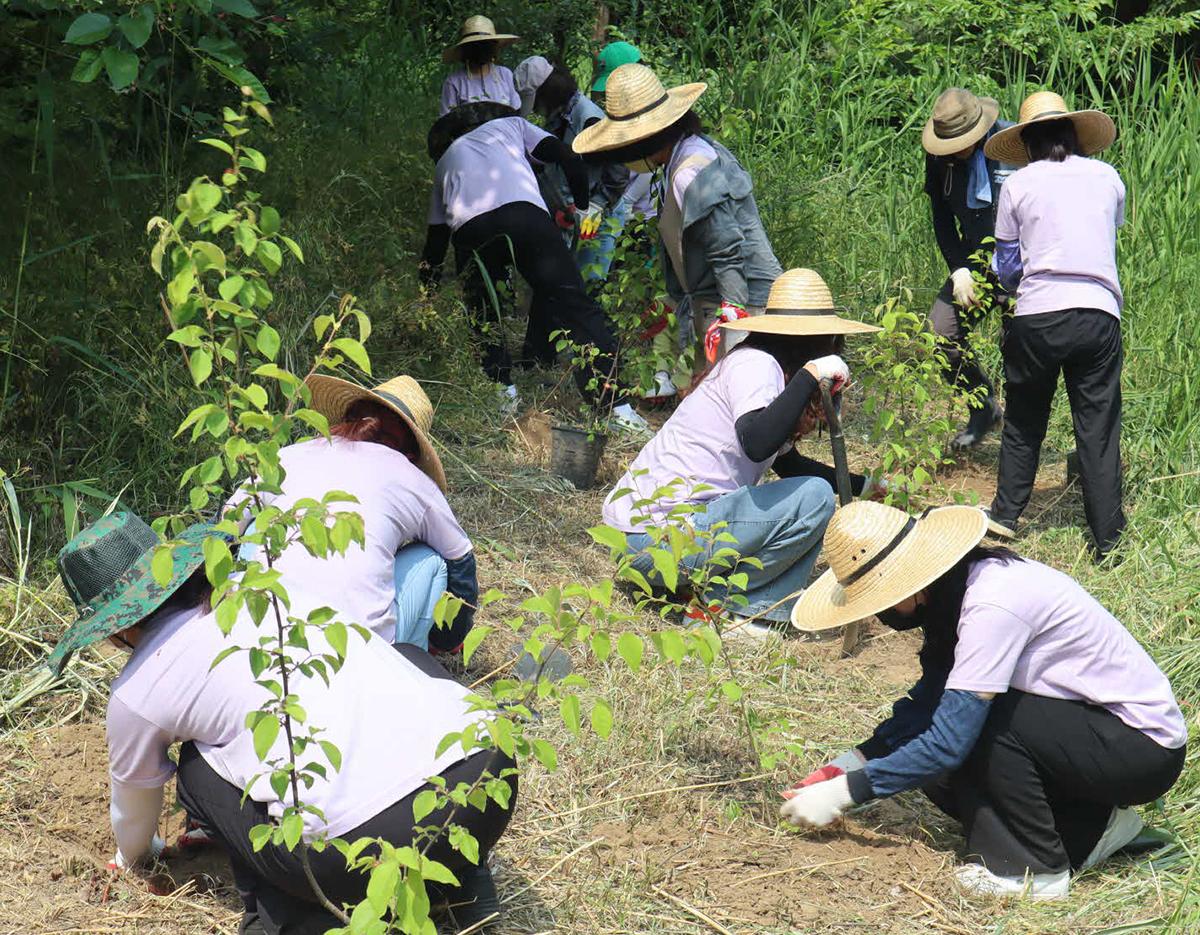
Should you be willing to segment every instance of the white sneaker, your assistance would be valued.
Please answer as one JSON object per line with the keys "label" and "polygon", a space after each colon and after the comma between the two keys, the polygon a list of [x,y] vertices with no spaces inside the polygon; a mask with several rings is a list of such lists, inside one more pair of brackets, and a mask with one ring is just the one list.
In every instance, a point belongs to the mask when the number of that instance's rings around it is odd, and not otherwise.
{"label": "white sneaker", "polygon": [[757,620],[731,613],[729,625],[722,630],[723,638],[744,642],[764,643],[782,636],[781,630],[767,621]]}
{"label": "white sneaker", "polygon": [[636,433],[651,434],[652,430],[644,418],[634,410],[631,404],[626,403],[614,407],[609,422],[610,428]]}
{"label": "white sneaker", "polygon": [[1069,870],[1051,874],[1027,874],[1023,877],[1011,877],[994,875],[980,864],[969,863],[956,868],[954,875],[958,886],[969,894],[974,895],[998,897],[1023,897],[1033,901],[1046,901],[1066,898],[1069,894],[1070,878]]}
{"label": "white sneaker", "polygon": [[1080,867],[1080,871],[1087,870],[1107,859],[1135,840],[1143,829],[1143,820],[1133,808],[1114,808],[1110,816],[1103,834],[1091,852]]}

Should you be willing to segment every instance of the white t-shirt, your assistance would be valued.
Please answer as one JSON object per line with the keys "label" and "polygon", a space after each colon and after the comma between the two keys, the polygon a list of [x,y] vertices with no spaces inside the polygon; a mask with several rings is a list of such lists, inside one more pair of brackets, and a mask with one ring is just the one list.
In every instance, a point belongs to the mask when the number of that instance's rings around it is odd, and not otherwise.
{"label": "white t-shirt", "polygon": [[[625,532],[641,531],[648,523],[635,523],[632,517],[649,514],[653,520],[660,520],[681,503],[704,503],[745,486],[755,485],[772,466],[775,455],[760,463],[749,460],[736,436],[735,423],[742,415],[768,406],[786,386],[782,369],[771,355],[756,349],[744,348],[731,351],[680,405],[656,435],[645,446],[611,492],[603,507],[604,523]],[[648,508],[635,508],[635,501],[653,498],[656,491],[679,478],[684,481]],[[710,485],[710,490],[695,492],[696,484]],[[635,493],[618,496],[623,489],[633,489]]]}
{"label": "white t-shirt", "polygon": [[[462,558],[473,548],[438,485],[403,455],[383,444],[347,441],[335,436],[329,441],[321,438],[286,447],[279,454],[285,473],[282,496],[264,498],[268,504],[287,510],[304,497],[319,500],[334,489],[356,496],[358,503],[341,502],[329,505],[333,512],[357,512],[364,520],[365,550],[352,542],[344,556],[313,557],[299,540],[286,549],[275,566],[287,580],[302,582],[309,594],[391,641],[396,629],[394,562],[396,553],[409,542],[423,542],[447,560]],[[231,504],[241,499],[236,494]]]}
{"label": "white t-shirt", "polygon": [[[678,206],[682,209],[686,190],[705,167],[717,158],[717,153],[713,146],[700,135],[690,135],[679,142],[672,153],[667,169],[667,176],[670,180],[672,193]],[[699,161],[677,169],[684,161],[696,156]]]}
{"label": "white t-shirt", "polygon": [[1175,749],[1187,741],[1187,729],[1167,678],[1122,624],[1071,577],[1036,561],[1009,562],[986,560],[974,564],[969,573],[959,624],[955,662],[946,684],[947,689],[1000,693],[1012,688],[1043,697],[1087,702],[1104,708],[1166,748]]}
{"label": "white t-shirt", "polygon": [[1075,308],[1095,308],[1119,317],[1123,301],[1116,263],[1116,230],[1124,223],[1125,187],[1116,169],[1101,160],[1071,155],[1061,163],[1042,159],[1012,173],[1001,187],[994,235],[998,240],[1019,242],[1023,274],[1018,290],[1015,315],[1029,315]]}
{"label": "white t-shirt", "polygon": [[[321,736],[338,746],[342,769],[335,772],[318,746],[309,746],[303,760],[320,762],[328,773],[303,794],[303,801],[324,811],[325,827],[312,815],[305,815],[306,838],[324,830],[335,837],[355,828],[465,757],[457,744],[437,758],[434,754],[441,739],[480,718],[468,713],[467,689],[452,680],[432,679],[418,670],[388,643],[372,634],[367,643],[352,631],[343,668],[331,677],[328,688],[321,677],[293,673],[290,686],[306,711],[309,724],[323,729]],[[209,671],[212,662],[226,647],[255,645],[263,633],[244,612],[226,639],[212,615],[193,610],[172,614],[153,626],[112,685],[107,720],[110,771],[114,790],[121,784],[142,788],[161,787],[175,771],[166,751],[174,741],[195,741],[199,753],[220,776],[240,788],[265,770],[256,755],[245,717],[271,696],[254,683],[245,653],[234,654]],[[264,775],[252,787],[251,798],[267,804],[270,815],[281,816],[283,808]],[[302,616],[324,602],[298,590],[292,580],[286,580],[294,616]],[[309,629],[308,640],[313,652],[330,651],[319,630]],[[282,731],[270,755],[283,757],[287,743]]]}
{"label": "white t-shirt", "polygon": [[516,88],[512,71],[505,66],[493,64],[482,70],[469,71],[464,68],[457,69],[445,79],[441,95],[439,116],[443,115],[456,106],[474,101],[490,101],[510,105],[515,111],[521,107],[521,100]]}
{"label": "white t-shirt", "polygon": [[429,225],[446,224],[454,231],[473,218],[509,203],[527,202],[547,210],[530,162],[533,149],[551,135],[519,117],[506,117],[489,121],[454,141],[437,162],[428,218]]}

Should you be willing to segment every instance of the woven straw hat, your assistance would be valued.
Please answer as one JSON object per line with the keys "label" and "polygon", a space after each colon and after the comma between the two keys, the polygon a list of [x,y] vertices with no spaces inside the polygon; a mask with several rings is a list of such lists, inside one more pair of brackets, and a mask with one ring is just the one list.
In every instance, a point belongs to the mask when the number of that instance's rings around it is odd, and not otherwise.
{"label": "woven straw hat", "polygon": [[518,40],[519,36],[511,34],[500,34],[496,32],[493,21],[485,16],[477,15],[469,17],[464,21],[460,30],[460,38],[457,43],[444,49],[442,57],[444,62],[450,63],[461,60],[462,47],[469,44],[485,41],[496,41],[500,47],[509,45]]}
{"label": "woven straw hat", "polygon": [[830,569],[801,594],[792,610],[792,626],[809,633],[845,625],[888,609],[934,582],[981,541],[987,530],[987,518],[982,510],[968,506],[949,506],[931,510],[917,520],[901,510],[871,501],[854,501],[839,509],[830,520],[824,536],[824,551]]}
{"label": "woven straw hat", "polygon": [[449,489],[442,464],[428,436],[433,420],[433,407],[427,395],[415,379],[406,375],[397,376],[371,390],[342,379],[314,373],[305,382],[312,392],[312,408],[325,415],[331,425],[342,420],[350,406],[359,400],[368,399],[383,404],[400,416],[412,431],[419,447],[417,467],[435,481],[442,491]]}
{"label": "woven straw hat", "polygon": [[1020,132],[1031,123],[1059,119],[1070,119],[1075,127],[1081,151],[1089,156],[1108,148],[1116,138],[1116,128],[1112,119],[1100,110],[1068,111],[1064,99],[1056,93],[1043,91],[1029,95],[1022,104],[1018,123],[995,134],[985,143],[985,155],[990,159],[1018,166],[1028,165],[1029,158]]}
{"label": "woven straw hat", "polygon": [[867,333],[883,330],[877,326],[839,317],[830,290],[820,275],[812,269],[798,268],[786,271],[777,278],[770,291],[764,314],[724,323],[721,327],[733,331],[749,331],[798,336]]}
{"label": "woven straw hat", "polygon": [[923,148],[930,154],[936,156],[950,155],[966,149],[981,140],[995,123],[999,113],[999,103],[990,97],[978,97],[969,91],[961,88],[949,88],[941,93],[935,103],[931,116],[923,128],[922,141]]}
{"label": "woven straw hat", "polygon": [[573,141],[574,151],[581,154],[616,149],[645,139],[669,127],[687,112],[708,86],[698,81],[667,90],[653,71],[644,64],[632,63],[618,66],[607,78],[604,103],[607,117],[584,129]]}

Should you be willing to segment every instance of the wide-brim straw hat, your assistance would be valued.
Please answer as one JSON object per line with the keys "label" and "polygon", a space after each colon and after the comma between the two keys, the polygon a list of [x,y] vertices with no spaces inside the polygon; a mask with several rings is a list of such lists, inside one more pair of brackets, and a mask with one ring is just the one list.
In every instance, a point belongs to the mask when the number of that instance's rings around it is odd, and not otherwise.
{"label": "wide-brim straw hat", "polygon": [[152,563],[155,550],[164,541],[136,514],[121,511],[104,516],[74,536],[58,554],[57,561],[60,577],[76,608],[78,616],[55,646],[45,664],[59,676],[74,652],[103,640],[139,623],[160,608],[204,563],[203,543],[206,538],[220,535],[208,523],[195,524],[184,531],[171,552],[172,567],[168,580],[161,585],[153,574]]}
{"label": "wide-brim straw hat", "polygon": [[1089,156],[1104,150],[1114,142],[1117,132],[1113,120],[1101,110],[1069,111],[1063,98],[1056,93],[1043,91],[1029,95],[1022,104],[1018,123],[995,134],[985,143],[985,154],[989,159],[1017,166],[1027,165],[1030,159],[1020,132],[1033,123],[1068,118],[1074,125],[1081,152]]}
{"label": "wide-brim straw hat", "polygon": [[771,288],[764,313],[735,321],[722,323],[726,330],[800,336],[868,333],[882,331],[879,327],[850,319],[839,317],[830,290],[820,275],[812,269],[797,268],[786,271],[777,278]]}
{"label": "wide-brim straw hat", "polygon": [[641,141],[669,127],[688,112],[707,87],[702,81],[666,89],[652,69],[638,62],[618,66],[608,77],[605,92],[605,118],[584,129],[573,141],[573,150],[581,154],[617,149]]}
{"label": "wide-brim straw hat", "polygon": [[893,507],[870,501],[854,501],[839,509],[830,520],[824,538],[824,552],[830,568],[802,593],[792,609],[791,625],[808,633],[843,626],[892,607],[936,581],[982,540],[987,530],[987,518],[982,510],[969,506],[949,506],[930,510],[918,520]]}
{"label": "wide-brim straw hat", "polygon": [[984,137],[995,123],[999,113],[999,104],[995,99],[988,97],[979,97],[967,90],[960,88],[949,88],[941,93],[936,101],[931,115],[922,131],[922,147],[930,154],[936,156],[951,155],[971,147]]}
{"label": "wide-brim straw hat", "polygon": [[474,43],[486,41],[496,41],[500,47],[510,45],[519,39],[518,35],[497,33],[493,21],[486,16],[476,15],[466,19],[461,27],[459,41],[444,50],[442,56],[444,62],[449,63],[461,60],[463,46]]}
{"label": "wide-brim straw hat", "polygon": [[[312,408],[325,415],[331,425],[343,420],[349,407],[358,400],[368,399],[382,404],[397,414],[412,431],[419,449],[419,455],[416,465],[444,491],[448,489],[447,479],[441,462],[428,436],[433,420],[433,407],[426,393],[415,379],[407,375],[398,376],[372,389],[365,388],[349,381],[328,375],[313,374],[305,381],[312,394]],[[331,478],[331,483],[336,484],[336,478]]]}

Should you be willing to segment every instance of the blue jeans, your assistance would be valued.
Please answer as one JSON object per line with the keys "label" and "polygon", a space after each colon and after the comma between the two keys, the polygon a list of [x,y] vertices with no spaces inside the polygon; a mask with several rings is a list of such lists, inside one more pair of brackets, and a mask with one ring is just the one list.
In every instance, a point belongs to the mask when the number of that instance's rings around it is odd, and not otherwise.
{"label": "blue jeans", "polygon": [[623,231],[628,216],[628,206],[623,202],[620,202],[603,216],[599,230],[594,238],[578,241],[575,252],[576,264],[585,283],[600,282],[607,278],[614,256],[616,244]]}
{"label": "blue jeans", "polygon": [[[796,598],[807,585],[820,550],[826,526],[835,509],[835,497],[827,481],[812,477],[791,477],[733,491],[708,502],[706,511],[693,516],[693,525],[699,530],[708,530],[721,521],[726,523],[725,531],[737,539],[736,543],[712,543],[705,552],[686,558],[683,563],[690,570],[706,562],[709,553],[724,547],[736,548],[742,557],[756,557],[764,566],[760,569],[740,564],[735,571],[747,573],[746,604],[729,603],[726,609],[743,616],[761,615],[764,620],[788,622]],[[645,574],[654,568],[646,549],[654,543],[646,533],[627,534],[627,551],[634,556],[633,567]],[[720,601],[726,596],[716,587],[705,598]]]}

